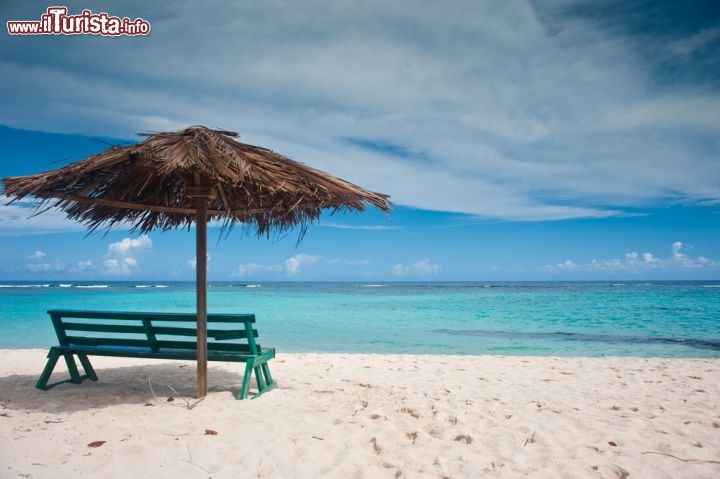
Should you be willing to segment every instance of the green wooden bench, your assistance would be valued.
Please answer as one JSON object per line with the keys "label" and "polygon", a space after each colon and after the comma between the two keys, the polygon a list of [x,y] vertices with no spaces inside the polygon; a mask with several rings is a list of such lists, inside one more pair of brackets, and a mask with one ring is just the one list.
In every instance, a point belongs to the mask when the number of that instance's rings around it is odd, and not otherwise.
{"label": "green wooden bench", "polygon": [[[60,344],[50,348],[47,363],[36,385],[38,389],[46,390],[59,384],[69,382],[79,384],[85,379],[98,380],[97,376],[87,356],[107,356],[183,360],[196,360],[197,327],[195,314],[173,313],[82,311],[73,310],[48,310]],[[208,314],[208,361],[245,362],[246,366],[242,385],[237,399],[247,399],[251,380],[254,371],[258,389],[256,397],[276,386],[269,371],[268,361],[276,356],[274,348],[262,348],[256,343],[257,329],[253,328],[255,321],[255,314]],[[71,378],[47,385],[60,356],[64,358]],[[81,376],[74,358],[76,354],[86,374]]]}

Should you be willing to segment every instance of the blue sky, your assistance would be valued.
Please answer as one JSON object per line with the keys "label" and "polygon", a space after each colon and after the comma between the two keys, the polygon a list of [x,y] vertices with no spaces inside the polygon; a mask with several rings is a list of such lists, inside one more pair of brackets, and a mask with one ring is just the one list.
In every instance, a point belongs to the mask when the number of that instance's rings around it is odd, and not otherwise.
{"label": "blue sky", "polygon": [[[211,228],[209,274],[210,280],[369,280],[720,279],[720,8],[715,1],[454,1],[449,3],[412,1],[272,1],[152,2],[130,0],[119,2],[65,2],[71,15],[86,9],[151,22],[149,36],[111,38],[91,35],[2,36],[0,91],[0,177],[48,170],[122,142],[137,141],[136,132],[170,130],[198,124],[238,131],[242,141],[258,144],[390,196],[397,206],[390,219],[379,213],[324,216],[297,245],[297,233],[260,239],[238,230],[218,242],[218,230]],[[52,210],[28,220],[29,203],[8,204],[0,200],[0,280],[58,280],[193,279],[194,232],[178,231],[137,236],[121,229],[85,237],[85,230]],[[50,3],[3,2],[1,20],[39,20]]]}

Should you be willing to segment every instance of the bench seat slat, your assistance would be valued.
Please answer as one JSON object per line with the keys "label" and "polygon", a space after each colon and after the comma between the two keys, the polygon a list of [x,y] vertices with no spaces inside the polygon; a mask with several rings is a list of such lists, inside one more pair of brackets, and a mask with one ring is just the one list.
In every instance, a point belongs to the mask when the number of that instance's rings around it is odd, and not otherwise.
{"label": "bench seat slat", "polygon": [[[219,341],[223,340],[244,339],[248,338],[248,332],[244,330],[208,330],[208,337]],[[256,329],[252,329],[252,333],[253,337],[258,337],[258,333]]]}
{"label": "bench seat slat", "polygon": [[[164,349],[180,349],[195,350],[197,347],[197,343],[193,341],[188,341],[168,340],[158,339],[153,347],[146,339],[116,338],[99,338],[76,336],[68,336],[68,346],[78,346],[101,347],[105,346],[114,347],[143,348],[154,349],[161,351]],[[208,351],[251,352],[249,345],[242,343],[219,343],[209,342],[207,346]],[[258,345],[258,352],[262,350]]]}
{"label": "bench seat slat", "polygon": [[[177,349],[168,348],[156,351],[151,350],[147,347],[122,347],[102,346],[98,347],[88,346],[56,346],[55,349],[61,352],[68,352],[101,356],[134,357],[141,358],[164,359],[171,359],[196,360],[196,350],[179,348]],[[256,358],[263,358],[270,359],[275,357],[275,348],[268,348],[258,355],[236,351],[208,351],[208,360],[213,361],[236,362],[245,362],[249,359]]]}
{"label": "bench seat slat", "polygon": [[[242,343],[218,343],[208,342],[207,347],[208,351],[246,352],[250,353],[251,351],[249,345]],[[196,349],[196,342],[184,341],[162,340],[158,340],[157,345],[159,350],[168,349]],[[259,347],[257,351],[261,351]]]}
{"label": "bench seat slat", "polygon": [[[146,334],[147,332],[143,325],[117,324],[108,324],[63,322],[62,326],[65,331],[102,332],[105,333],[121,333]],[[194,337],[198,336],[196,327],[182,327],[152,326],[152,332],[157,335],[187,336]],[[247,338],[246,330],[229,330],[210,329],[207,336],[218,340],[241,339]],[[257,330],[253,329],[253,336],[258,337]]]}
{"label": "bench seat slat", "polygon": [[67,331],[101,332],[110,333],[123,333],[146,334],[142,324],[136,325],[125,324],[93,323],[85,323],[63,322],[62,327]]}
{"label": "bench seat slat", "polygon": [[[242,339],[247,338],[248,333],[243,329],[208,329],[207,334],[209,339],[225,340],[234,339]],[[152,331],[157,335],[186,336],[197,337],[197,329],[194,327],[179,327],[157,326],[153,326]],[[258,337],[257,330],[253,329],[253,336]]]}
{"label": "bench seat slat", "polygon": [[149,347],[149,343],[147,339],[117,338],[102,338],[78,336],[67,336],[68,346],[107,346],[130,347]]}

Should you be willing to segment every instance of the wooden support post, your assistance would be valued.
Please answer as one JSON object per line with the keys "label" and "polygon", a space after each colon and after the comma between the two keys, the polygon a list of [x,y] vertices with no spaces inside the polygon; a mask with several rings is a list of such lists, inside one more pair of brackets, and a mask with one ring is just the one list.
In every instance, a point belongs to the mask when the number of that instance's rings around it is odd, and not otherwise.
{"label": "wooden support post", "polygon": [[209,199],[215,199],[215,191],[211,186],[204,184],[199,174],[195,174],[191,180],[194,184],[185,188],[188,196],[195,199],[196,211],[196,281],[197,335],[197,382],[196,395],[198,399],[207,396],[207,235],[208,213],[207,204]]}
{"label": "wooden support post", "polygon": [[196,394],[198,399],[207,396],[207,196],[200,196],[196,197],[196,291],[197,297],[196,301],[197,313],[197,385]]}

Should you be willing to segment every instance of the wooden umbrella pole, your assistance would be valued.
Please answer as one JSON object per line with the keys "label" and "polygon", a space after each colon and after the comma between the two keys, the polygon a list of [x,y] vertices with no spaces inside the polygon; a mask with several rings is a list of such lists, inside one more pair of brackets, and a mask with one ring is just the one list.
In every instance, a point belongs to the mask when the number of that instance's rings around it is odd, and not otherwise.
{"label": "wooden umbrella pole", "polygon": [[196,282],[197,332],[197,390],[196,394],[198,399],[207,396],[207,197],[199,196],[196,200]]}

